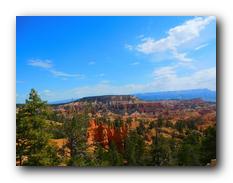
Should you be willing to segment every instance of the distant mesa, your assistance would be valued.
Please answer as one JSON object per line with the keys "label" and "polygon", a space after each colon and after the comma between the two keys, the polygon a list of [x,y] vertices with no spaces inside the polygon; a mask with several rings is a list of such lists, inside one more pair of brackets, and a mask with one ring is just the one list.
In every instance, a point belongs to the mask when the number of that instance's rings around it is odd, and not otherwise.
{"label": "distant mesa", "polygon": [[81,102],[95,102],[99,103],[100,102],[104,103],[113,102],[118,102],[125,103],[123,102],[132,103],[139,101],[140,100],[136,97],[132,95],[104,95],[102,96],[97,96],[85,97],[78,100],[76,101]]}
{"label": "distant mesa", "polygon": [[142,93],[138,93],[130,95],[110,95],[94,96],[84,97],[79,99],[75,99],[75,100],[71,99],[60,101],[52,102],[48,103],[54,105],[67,104],[73,102],[91,102],[91,103],[95,102],[100,103],[98,102],[105,103],[111,102],[116,103],[116,102],[127,103],[137,103],[141,101],[149,101],[170,100],[182,100],[201,99],[210,102],[216,102],[216,91],[212,91],[208,89],[191,89],[193,90],[188,90],[170,91],[154,92]]}

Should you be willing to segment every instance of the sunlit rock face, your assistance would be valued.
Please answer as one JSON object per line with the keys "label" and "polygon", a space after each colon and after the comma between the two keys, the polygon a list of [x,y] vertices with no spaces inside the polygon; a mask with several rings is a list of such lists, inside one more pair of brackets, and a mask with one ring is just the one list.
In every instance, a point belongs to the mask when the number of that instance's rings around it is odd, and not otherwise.
{"label": "sunlit rock face", "polygon": [[121,149],[123,148],[123,140],[126,136],[128,131],[127,125],[122,125],[122,126],[118,128],[114,127],[111,127],[108,125],[100,123],[101,124],[97,124],[95,120],[90,120],[88,129],[87,130],[87,143],[89,147],[90,145],[90,149],[93,149],[95,145],[99,144],[100,145],[107,149],[108,148],[111,141],[115,141],[114,142],[120,150]]}

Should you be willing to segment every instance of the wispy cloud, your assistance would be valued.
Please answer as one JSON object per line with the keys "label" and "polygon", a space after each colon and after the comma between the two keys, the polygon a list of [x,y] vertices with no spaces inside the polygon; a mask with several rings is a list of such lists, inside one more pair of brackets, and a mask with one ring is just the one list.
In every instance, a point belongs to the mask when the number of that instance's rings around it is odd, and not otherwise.
{"label": "wispy cloud", "polygon": [[60,71],[56,69],[55,68],[51,60],[45,59],[47,60],[36,59],[32,59],[28,61],[28,65],[35,67],[43,68],[44,69],[50,72],[53,76],[63,78],[61,79],[66,80],[68,78],[74,78],[83,79],[85,76],[82,74],[77,73],[75,74],[68,73],[61,71]]}
{"label": "wispy cloud", "polygon": [[184,62],[188,63],[186,62],[191,62],[193,59],[187,57],[187,53],[183,52],[185,53],[180,53],[176,50],[178,49],[174,49],[173,48],[172,53],[174,57],[175,58],[180,61]]}
{"label": "wispy cloud", "polygon": [[153,78],[150,82],[142,84],[133,83],[129,84],[121,85],[117,85],[111,84],[111,82],[107,80],[102,80],[98,83],[94,85],[86,85],[71,89],[57,91],[53,91],[49,89],[44,89],[41,93],[42,98],[51,101],[61,100],[65,99],[74,98],[78,98],[88,96],[100,95],[115,94],[132,94],[142,92],[148,92],[176,90],[190,89],[207,88],[212,90],[216,90],[216,67],[207,68],[195,71],[186,75],[181,76],[177,73],[177,69],[179,69],[179,65],[172,66],[167,66],[154,69],[152,74]]}
{"label": "wispy cloud", "polygon": [[31,59],[28,61],[28,65],[35,67],[40,67],[41,68],[48,69],[53,67],[52,61],[47,59],[46,60],[36,59]]}
{"label": "wispy cloud", "polygon": [[170,78],[176,76],[176,66],[167,66],[157,69],[154,70],[153,74],[156,79]]}
{"label": "wispy cloud", "polygon": [[216,68],[214,67],[200,70],[186,76],[178,76],[175,68],[167,68],[159,69],[154,71],[154,79],[152,82],[144,84],[133,84],[135,83],[120,86],[112,85],[108,83],[102,83],[92,86],[86,86],[77,88],[72,91],[73,96],[81,97],[89,95],[90,96],[96,95],[113,94],[130,94],[140,92],[145,92],[164,91],[175,90],[190,89],[207,88],[212,90],[216,90],[215,85],[216,87]]}
{"label": "wispy cloud", "polygon": [[138,62],[134,62],[129,65],[134,66],[141,64]]}
{"label": "wispy cloud", "polygon": [[174,90],[187,89],[202,88],[206,88],[214,90],[216,90],[216,67],[213,67],[199,70],[195,72],[193,72],[184,76],[179,76],[177,73],[177,66],[166,66],[168,67],[164,67],[156,69],[155,69],[153,73],[154,75],[154,80],[152,88],[156,88],[155,87],[159,90]]}
{"label": "wispy cloud", "polygon": [[131,51],[133,50],[133,46],[129,44],[125,44],[125,48]]}
{"label": "wispy cloud", "polygon": [[60,71],[54,70],[54,69],[49,71],[56,77],[69,78],[70,77],[77,78],[81,79],[84,78],[84,75],[80,74],[72,74]]}
{"label": "wispy cloud", "polygon": [[199,50],[208,46],[210,44],[207,43],[205,44],[203,44],[195,48],[195,50]]}
{"label": "wispy cloud", "polygon": [[150,54],[168,51],[171,52],[176,59],[182,62],[188,62],[192,61],[192,59],[187,57],[187,53],[179,53],[178,48],[192,41],[200,36],[200,32],[209,24],[216,19],[212,16],[208,16],[210,17],[197,17],[187,21],[182,24],[172,28],[168,30],[167,36],[158,40],[148,37],[150,38],[145,38],[141,39],[142,43],[141,43],[136,46],[136,50],[139,52],[146,54]]}
{"label": "wispy cloud", "polygon": [[[63,98],[61,96],[58,98],[66,99],[71,97],[78,98],[88,96],[100,95],[115,94],[131,94],[141,92],[148,92],[176,90],[190,89],[207,88],[212,90],[216,90],[216,69],[215,67],[203,69],[189,74],[184,76],[179,76],[177,73],[178,66],[176,65],[174,66],[169,66],[158,68],[153,71],[153,79],[150,83],[140,84],[134,83],[123,85],[114,85],[107,81],[108,80],[103,80],[99,83],[95,85],[88,86],[83,86],[62,92]],[[61,95],[60,92],[58,95]]]}

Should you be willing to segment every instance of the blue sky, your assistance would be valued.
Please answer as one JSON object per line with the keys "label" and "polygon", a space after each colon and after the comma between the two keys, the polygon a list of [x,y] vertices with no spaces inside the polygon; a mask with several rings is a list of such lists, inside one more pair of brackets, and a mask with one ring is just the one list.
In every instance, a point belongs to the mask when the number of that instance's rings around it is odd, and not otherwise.
{"label": "blue sky", "polygon": [[215,17],[193,17],[179,16],[153,17],[148,16],[142,17],[127,17],[123,16],[117,17],[93,17],[89,16],[69,17],[49,17],[45,16],[41,17],[20,16],[16,18],[16,99],[17,103],[21,103],[25,101],[31,88],[35,88],[44,100],[52,101],[83,97],[86,96],[110,94],[128,94],[142,92],[166,91],[187,89],[206,88],[216,91],[216,21]]}

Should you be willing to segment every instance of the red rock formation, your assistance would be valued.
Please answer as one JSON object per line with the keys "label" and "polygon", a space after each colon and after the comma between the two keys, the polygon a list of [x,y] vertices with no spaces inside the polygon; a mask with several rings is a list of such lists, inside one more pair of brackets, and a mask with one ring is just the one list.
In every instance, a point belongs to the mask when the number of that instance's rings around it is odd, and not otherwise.
{"label": "red rock formation", "polygon": [[126,125],[122,125],[122,126],[118,128],[114,127],[111,127],[105,124],[99,123],[101,124],[97,124],[95,120],[91,120],[89,123],[89,126],[87,130],[87,143],[90,147],[90,149],[97,144],[97,143],[102,145],[104,148],[108,148],[111,141],[114,141],[118,148],[121,149],[123,148],[123,140],[126,136],[128,131],[128,129]]}

